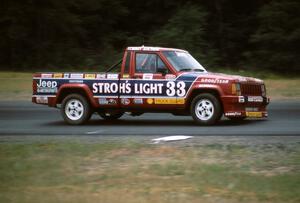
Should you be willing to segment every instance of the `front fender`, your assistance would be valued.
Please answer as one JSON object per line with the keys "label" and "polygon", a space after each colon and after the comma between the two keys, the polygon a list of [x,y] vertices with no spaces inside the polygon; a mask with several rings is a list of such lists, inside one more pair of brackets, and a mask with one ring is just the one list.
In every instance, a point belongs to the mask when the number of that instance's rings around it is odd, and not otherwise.
{"label": "front fender", "polygon": [[206,84],[196,83],[194,84],[193,85],[191,89],[192,90],[187,93],[187,98],[191,98],[192,95],[196,92],[206,92],[208,90],[212,91],[216,91],[221,98],[224,94],[224,91],[222,89],[219,85],[211,84]]}

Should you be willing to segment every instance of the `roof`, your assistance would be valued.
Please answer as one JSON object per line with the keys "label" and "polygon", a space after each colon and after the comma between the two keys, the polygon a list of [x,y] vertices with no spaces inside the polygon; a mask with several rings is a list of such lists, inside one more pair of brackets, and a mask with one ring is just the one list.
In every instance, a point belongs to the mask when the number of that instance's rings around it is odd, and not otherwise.
{"label": "roof", "polygon": [[157,47],[145,46],[141,46],[139,47],[127,47],[127,50],[138,51],[175,51],[188,52],[186,51],[181,49],[171,48]]}

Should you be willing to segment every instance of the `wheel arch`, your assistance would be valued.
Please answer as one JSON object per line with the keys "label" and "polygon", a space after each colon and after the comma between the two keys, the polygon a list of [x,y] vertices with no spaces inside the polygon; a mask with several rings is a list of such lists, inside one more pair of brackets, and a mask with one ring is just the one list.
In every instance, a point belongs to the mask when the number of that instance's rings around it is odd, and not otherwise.
{"label": "wheel arch", "polygon": [[222,91],[216,88],[198,88],[196,89],[195,89],[189,94],[186,106],[186,110],[190,110],[189,109],[193,100],[196,96],[201,94],[204,93],[209,93],[215,96],[219,101],[221,105],[222,111],[223,113],[224,111],[224,109],[223,104],[221,99]]}
{"label": "wheel arch", "polygon": [[93,98],[93,94],[92,92],[87,85],[83,84],[78,85],[66,84],[67,85],[62,85],[59,90],[57,94],[56,102],[54,103],[59,104],[61,104],[64,98],[70,94],[79,94],[85,97],[89,103],[90,103],[92,107],[96,107],[97,104],[96,103]]}

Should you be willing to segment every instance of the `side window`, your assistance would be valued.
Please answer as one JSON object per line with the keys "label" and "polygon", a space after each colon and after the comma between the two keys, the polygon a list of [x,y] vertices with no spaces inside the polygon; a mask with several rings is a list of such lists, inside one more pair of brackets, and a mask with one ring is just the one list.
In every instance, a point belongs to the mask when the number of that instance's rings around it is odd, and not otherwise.
{"label": "side window", "polygon": [[157,54],[151,54],[137,53],[136,56],[136,68],[135,72],[138,73],[156,73],[161,71],[161,69],[165,69],[167,71],[168,70],[163,62],[159,57]]}

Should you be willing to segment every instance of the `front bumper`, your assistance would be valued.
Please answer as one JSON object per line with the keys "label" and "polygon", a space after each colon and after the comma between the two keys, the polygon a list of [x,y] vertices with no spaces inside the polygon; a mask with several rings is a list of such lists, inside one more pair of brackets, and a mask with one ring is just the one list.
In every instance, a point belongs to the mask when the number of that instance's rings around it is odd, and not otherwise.
{"label": "front bumper", "polygon": [[268,113],[266,108],[270,101],[271,100],[267,97],[259,96],[226,96],[222,98],[223,107],[224,111],[224,115],[227,117],[246,117],[259,118],[268,117]]}

